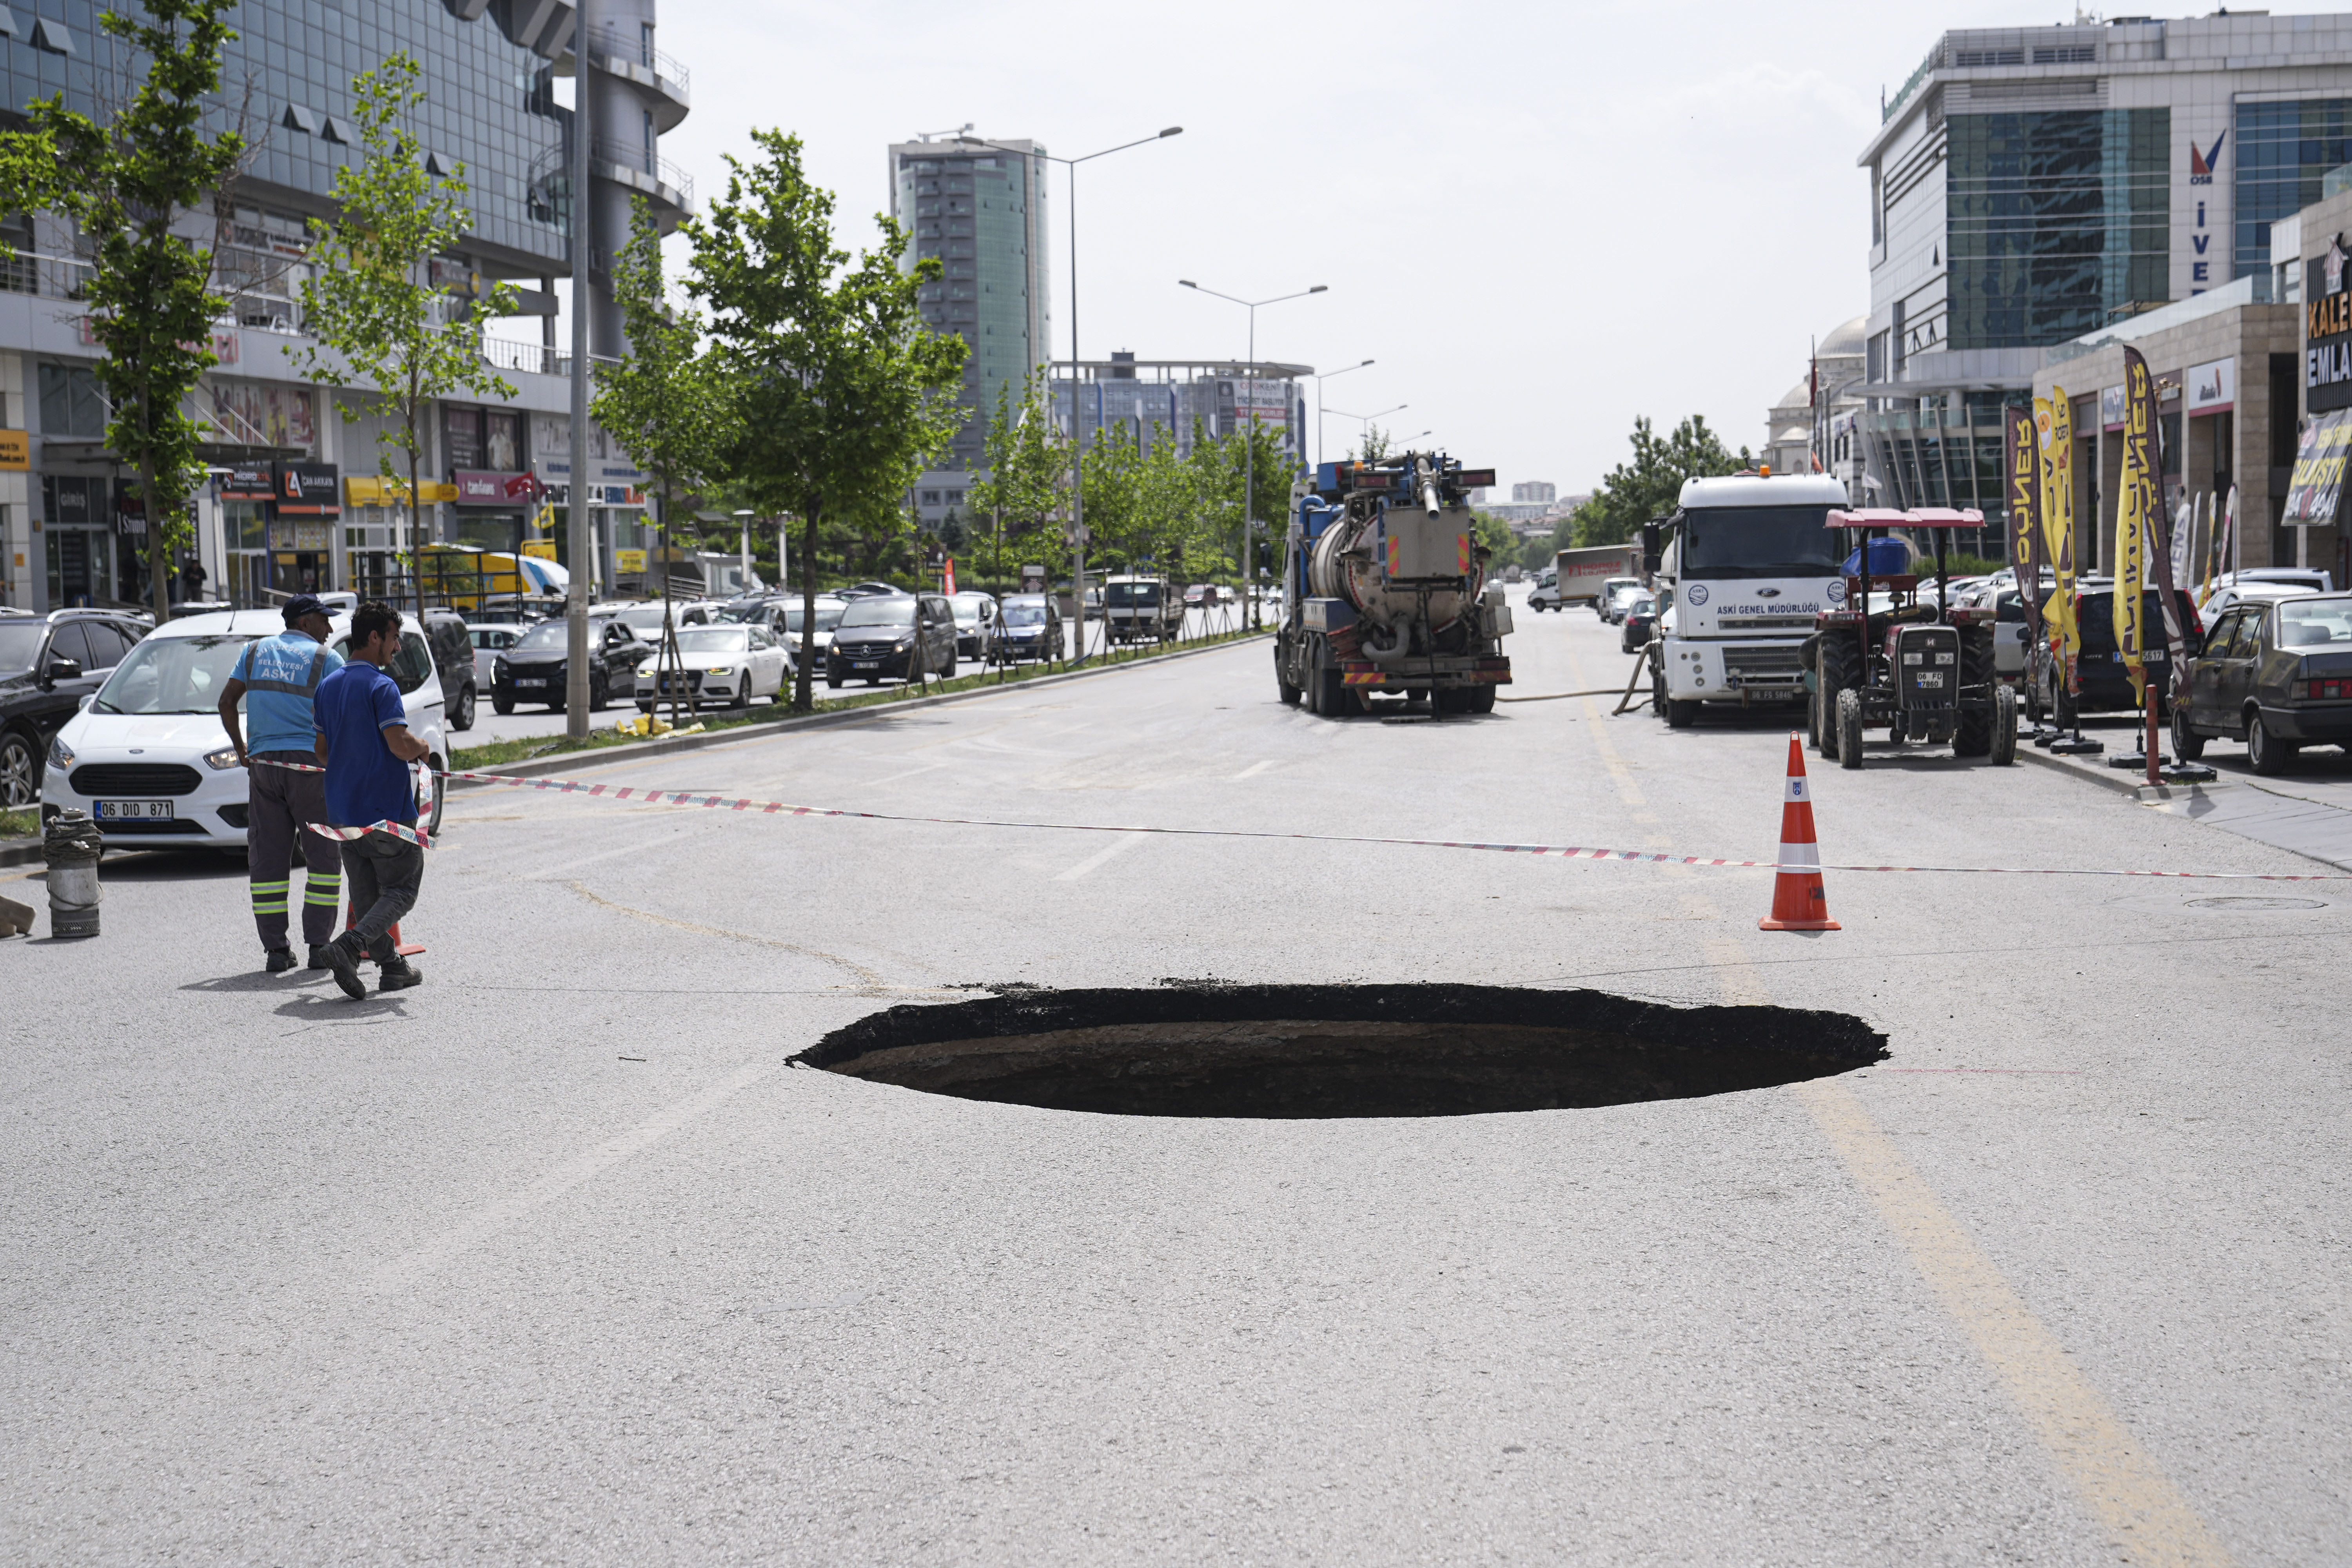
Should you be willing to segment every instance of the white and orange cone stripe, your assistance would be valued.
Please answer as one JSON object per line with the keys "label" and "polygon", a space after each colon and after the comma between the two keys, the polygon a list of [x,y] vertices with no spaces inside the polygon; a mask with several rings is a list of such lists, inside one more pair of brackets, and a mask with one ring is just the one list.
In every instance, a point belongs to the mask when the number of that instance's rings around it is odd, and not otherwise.
{"label": "white and orange cone stripe", "polygon": [[1829,917],[1801,738],[1793,732],[1790,738],[1789,767],[1785,783],[1783,817],[1771,913],[1758,922],[1760,930],[1832,931],[1843,928]]}

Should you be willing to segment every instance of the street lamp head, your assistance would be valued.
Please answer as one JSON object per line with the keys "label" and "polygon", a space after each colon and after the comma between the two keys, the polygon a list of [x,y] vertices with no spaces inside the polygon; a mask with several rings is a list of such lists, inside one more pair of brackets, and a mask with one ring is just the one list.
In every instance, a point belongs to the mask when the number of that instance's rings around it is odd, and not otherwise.
{"label": "street lamp head", "polygon": [[1360,363],[1359,368],[1365,366],[1370,366],[1376,362],[1372,359],[1369,358]]}
{"label": "street lamp head", "polygon": [[1320,285],[1317,285],[1311,287],[1307,292],[1311,294],[1328,291],[1328,286]]}
{"label": "street lamp head", "polygon": [[1183,128],[1180,126],[1172,126],[1162,130],[1159,134],[1161,139],[1174,136],[1182,133]]}
{"label": "street lamp head", "polygon": [[757,514],[750,509],[739,509],[731,514],[738,519],[750,519]]}
{"label": "street lamp head", "polygon": [[1196,289],[1200,287],[1195,281],[1188,279],[1179,279],[1180,286]]}

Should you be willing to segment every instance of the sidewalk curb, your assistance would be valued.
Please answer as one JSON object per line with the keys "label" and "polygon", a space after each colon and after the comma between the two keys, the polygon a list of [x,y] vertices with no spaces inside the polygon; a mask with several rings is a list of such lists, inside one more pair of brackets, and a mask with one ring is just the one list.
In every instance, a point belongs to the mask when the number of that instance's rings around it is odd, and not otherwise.
{"label": "sidewalk curb", "polygon": [[2207,785],[2198,783],[2146,784],[2144,772],[2110,769],[2095,772],[2086,766],[2042,752],[2021,741],[2017,752],[2018,758],[2123,795],[2140,804],[2200,798]]}
{"label": "sidewalk curb", "polygon": [[38,837],[16,845],[0,846],[0,868],[5,868],[44,861],[44,841]]}
{"label": "sidewalk curb", "polygon": [[[1273,635],[1271,628],[1208,647],[1177,650],[1135,660],[1031,678],[1022,681],[738,726],[722,731],[660,739],[467,770],[499,779],[537,777],[809,730],[821,729],[1015,691],[1034,689],[1123,671],[1156,668],[1168,662],[1246,647]],[[447,791],[491,787],[487,782],[450,778]],[[40,858],[37,844],[32,858]]]}

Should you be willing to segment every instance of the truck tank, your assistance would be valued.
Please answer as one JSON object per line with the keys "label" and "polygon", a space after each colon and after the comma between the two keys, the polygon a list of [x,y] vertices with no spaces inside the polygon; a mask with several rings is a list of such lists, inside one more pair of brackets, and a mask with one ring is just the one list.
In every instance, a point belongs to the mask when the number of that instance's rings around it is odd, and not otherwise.
{"label": "truck tank", "polygon": [[1390,505],[1356,517],[1341,516],[1316,538],[1307,562],[1309,591],[1313,595],[1346,600],[1360,620],[1382,634],[1373,640],[1389,645],[1399,631],[1424,622],[1433,635],[1452,627],[1483,588],[1484,570],[1474,551],[1477,530],[1468,507],[1442,505],[1433,513],[1423,506]]}

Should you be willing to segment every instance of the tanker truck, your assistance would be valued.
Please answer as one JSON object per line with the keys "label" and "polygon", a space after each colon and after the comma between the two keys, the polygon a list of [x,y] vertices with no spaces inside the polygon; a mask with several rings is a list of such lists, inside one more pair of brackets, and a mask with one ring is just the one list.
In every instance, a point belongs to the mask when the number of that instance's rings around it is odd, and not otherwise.
{"label": "tanker truck", "polygon": [[1479,543],[1468,498],[1472,489],[1494,484],[1493,470],[1466,470],[1441,453],[1408,453],[1377,461],[1327,463],[1315,469],[1314,483],[1295,486],[1284,559],[1284,613],[1273,651],[1282,700],[1332,718],[1364,712],[1374,695],[1401,695],[1408,705],[1442,714],[1492,712],[1498,686],[1512,679],[1499,640],[1513,629],[1500,583],[1486,582],[1487,550]]}

